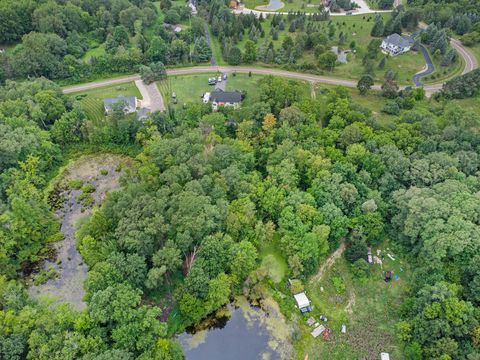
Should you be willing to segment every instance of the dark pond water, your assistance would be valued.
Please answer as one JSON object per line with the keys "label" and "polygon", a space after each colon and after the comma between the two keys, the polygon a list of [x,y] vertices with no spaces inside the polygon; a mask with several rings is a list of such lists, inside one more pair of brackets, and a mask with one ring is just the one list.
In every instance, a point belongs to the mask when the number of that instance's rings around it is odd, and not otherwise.
{"label": "dark pond water", "polygon": [[281,359],[280,354],[272,349],[272,344],[276,343],[267,327],[264,320],[265,316],[262,310],[250,307],[235,307],[229,304],[228,308],[230,315],[225,317],[217,318],[213,324],[205,330],[201,330],[194,333],[190,332],[185,332],[180,335],[179,339],[182,345],[186,359],[199,360],[226,360]]}

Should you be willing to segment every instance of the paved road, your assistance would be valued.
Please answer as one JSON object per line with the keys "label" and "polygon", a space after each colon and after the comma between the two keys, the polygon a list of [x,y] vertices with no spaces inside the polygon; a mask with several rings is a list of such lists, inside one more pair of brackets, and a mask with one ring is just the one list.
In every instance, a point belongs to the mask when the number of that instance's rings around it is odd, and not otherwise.
{"label": "paved road", "polygon": [[423,83],[419,80],[422,78],[429,75],[435,71],[435,68],[432,60],[428,51],[423,45],[419,44],[418,46],[424,57],[426,62],[426,69],[423,70],[419,72],[413,76],[413,80],[414,84],[418,87],[423,86]]}
{"label": "paved road", "polygon": [[450,45],[457,50],[458,53],[464,58],[465,62],[465,67],[463,71],[462,70],[462,75],[474,70],[478,68],[479,64],[478,63],[478,58],[477,60],[475,56],[471,51],[471,50],[462,45],[460,41],[455,39],[451,39],[450,41]]}
{"label": "paved road", "polygon": [[[356,87],[357,81],[303,73],[292,72],[279,69],[259,68],[250,67],[220,66],[199,66],[197,67],[190,67],[166,70],[168,75],[182,75],[195,73],[224,72],[252,73],[262,75],[270,75],[287,77],[302,80],[349,87]],[[73,86],[66,87],[62,90],[66,94],[98,88],[135,81],[140,79],[139,75],[132,75],[119,78],[105,80]],[[451,39],[451,44],[465,60],[465,67],[462,74],[464,74],[478,68],[478,61],[471,51],[464,46],[457,40]],[[426,93],[431,94],[440,90],[444,84],[441,83],[424,86]],[[379,91],[380,85],[377,84],[372,88]]]}

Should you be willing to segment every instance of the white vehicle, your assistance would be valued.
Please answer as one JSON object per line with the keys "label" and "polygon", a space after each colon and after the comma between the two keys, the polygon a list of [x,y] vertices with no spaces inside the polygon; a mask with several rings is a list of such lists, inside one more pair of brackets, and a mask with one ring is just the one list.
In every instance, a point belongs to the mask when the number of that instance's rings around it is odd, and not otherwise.
{"label": "white vehicle", "polygon": [[203,96],[203,103],[206,104],[210,101],[210,92],[206,92]]}
{"label": "white vehicle", "polygon": [[221,82],[222,80],[222,76],[219,76],[217,80],[217,82]]}

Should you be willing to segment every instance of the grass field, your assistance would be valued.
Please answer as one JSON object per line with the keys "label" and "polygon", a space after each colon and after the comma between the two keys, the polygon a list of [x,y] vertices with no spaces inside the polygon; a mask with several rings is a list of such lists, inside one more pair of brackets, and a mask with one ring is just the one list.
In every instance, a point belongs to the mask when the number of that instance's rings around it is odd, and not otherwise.
{"label": "grass field", "polygon": [[[201,96],[206,92],[213,91],[213,86],[208,86],[208,78],[219,75],[216,73],[206,73],[204,74],[198,74],[175,76],[170,76],[165,80],[157,83],[159,89],[165,101],[170,103],[173,107],[179,107],[191,102],[201,102]],[[172,93],[175,92],[177,97],[178,104],[173,106],[172,99]]]}
{"label": "grass field", "polygon": [[[208,78],[213,77],[217,77],[219,73],[207,73],[205,74],[199,74],[171,76],[165,81],[158,82],[158,86],[165,101],[169,102],[171,106],[178,107],[190,102],[202,102],[201,96],[206,92],[210,92],[214,90],[213,86],[208,85]],[[227,91],[238,90],[246,94],[243,104],[248,105],[258,101],[259,93],[257,83],[264,75],[252,75],[236,73],[236,74],[229,73],[226,88]],[[300,82],[305,85],[302,88],[302,92],[305,96],[309,96],[310,92],[309,84],[305,82]],[[173,104],[171,95],[175,91],[177,98],[177,105]]]}
{"label": "grass field", "polygon": [[134,82],[124,84],[100,88],[72,94],[71,97],[79,101],[87,115],[87,119],[97,121],[103,119],[105,115],[104,112],[103,99],[120,96],[135,96],[141,100],[141,95]]}
{"label": "grass field", "polygon": [[[336,30],[334,38],[331,42],[332,45],[338,42],[338,38],[341,32],[346,35],[346,42],[339,47],[347,48],[353,40],[356,45],[356,49],[348,54],[348,64],[337,64],[336,68],[332,72],[324,71],[325,75],[341,78],[357,80],[362,76],[365,70],[362,61],[368,45],[373,38],[370,35],[371,29],[373,25],[374,15],[371,15],[357,15],[345,17],[332,17],[329,22],[321,22],[315,23],[318,28],[318,32],[328,34],[330,22],[336,25]],[[385,67],[381,70],[378,66],[383,55],[380,55],[374,62],[374,75],[376,81],[381,81],[388,70],[393,69],[397,74],[397,79],[400,84],[413,85],[412,79],[413,75],[423,69],[425,65],[425,61],[421,53],[412,51],[407,54],[395,57],[386,57]],[[259,38],[257,42],[258,47],[266,41],[271,41],[276,49],[280,48],[284,39],[289,36],[294,39],[304,33],[298,31],[291,34],[288,30],[289,25],[287,21],[285,30],[279,32],[277,40],[272,40],[270,35],[271,23],[271,18],[261,23],[262,29],[265,34],[265,38]],[[297,63],[307,63],[317,65],[317,60],[314,55],[312,50],[303,53]],[[215,37],[213,43],[213,50],[217,59],[221,59],[220,45]],[[243,51],[246,43],[249,38],[247,31],[237,46]],[[385,22],[390,15],[389,13],[382,13]]]}
{"label": "grass field", "polygon": [[[300,331],[300,338],[296,343],[297,359],[303,359],[308,352],[309,359],[353,360],[358,359],[375,359],[380,358],[380,352],[389,352],[392,359],[402,359],[402,353],[395,335],[395,325],[399,318],[399,309],[405,297],[409,284],[409,273],[408,269],[397,256],[396,252],[385,243],[381,248],[383,254],[389,253],[395,258],[395,262],[386,255],[383,260],[383,265],[371,265],[369,278],[361,279],[354,277],[350,269],[350,264],[342,257],[326,272],[321,280],[306,286],[306,292],[314,307],[312,312],[302,316],[299,321]],[[321,336],[313,338],[310,333],[313,329],[306,324],[306,320],[312,315],[318,322],[320,315],[325,315],[329,320],[324,324],[332,330],[332,335],[328,341]],[[399,276],[398,281],[394,279],[388,284],[383,279],[383,272],[388,270]],[[347,330],[346,334],[341,333],[342,324],[346,324]],[[372,253],[376,254],[375,248]]]}

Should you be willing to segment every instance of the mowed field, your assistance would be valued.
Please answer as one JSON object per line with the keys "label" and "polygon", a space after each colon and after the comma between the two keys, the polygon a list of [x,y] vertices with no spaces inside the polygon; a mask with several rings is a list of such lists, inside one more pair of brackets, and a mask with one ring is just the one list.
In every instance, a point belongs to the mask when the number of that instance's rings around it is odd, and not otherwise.
{"label": "mowed field", "polygon": [[[169,76],[167,80],[161,81],[157,83],[159,89],[165,101],[175,108],[181,107],[185,104],[193,102],[199,104],[202,100],[203,93],[214,91],[215,87],[208,84],[208,79],[212,77],[218,77],[221,73],[206,73],[204,74],[195,74],[189,75]],[[232,91],[236,90],[246,94],[243,105],[249,105],[258,101],[260,96],[258,85],[258,81],[265,76],[261,75],[251,75],[239,73],[229,73],[226,85],[226,91]],[[310,84],[306,82],[300,81],[302,85],[302,96],[309,96],[310,92]],[[175,92],[177,100],[177,104],[173,104],[172,93]]]}
{"label": "mowed field", "polygon": [[103,103],[104,98],[111,98],[119,96],[134,96],[141,100],[141,95],[134,82],[106,87],[99,88],[72,94],[71,97],[79,102],[86,113],[89,120],[99,121],[105,117]]}

